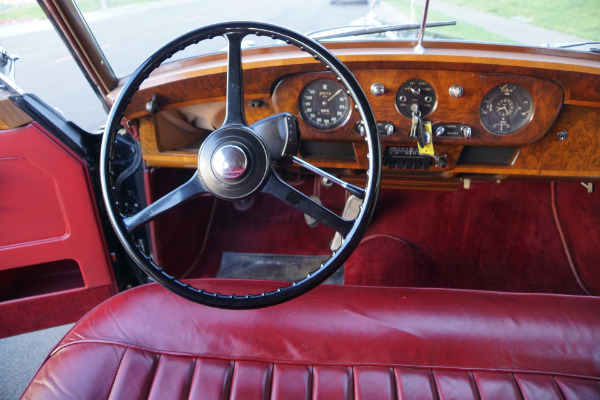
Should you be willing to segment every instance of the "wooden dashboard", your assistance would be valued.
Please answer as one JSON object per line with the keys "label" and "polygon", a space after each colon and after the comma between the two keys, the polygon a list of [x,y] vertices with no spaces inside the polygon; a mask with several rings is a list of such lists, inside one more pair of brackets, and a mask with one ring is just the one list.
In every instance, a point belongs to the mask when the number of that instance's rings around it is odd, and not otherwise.
{"label": "wooden dashboard", "polygon": [[[366,93],[377,120],[393,125],[393,133],[380,135],[384,163],[383,170],[384,186],[425,180],[431,184],[458,180],[467,176],[501,179],[512,176],[546,179],[573,179],[589,181],[600,178],[600,64],[599,56],[548,49],[533,49],[509,46],[431,43],[424,55],[416,55],[407,43],[335,43],[327,45],[354,74]],[[126,112],[126,119],[139,129],[144,159],[149,166],[196,168],[197,151],[203,140],[222,123],[225,111],[226,55],[212,55],[166,64],[152,74],[134,97]],[[300,155],[319,167],[333,169],[350,180],[366,168],[366,146],[358,130],[359,117],[355,111],[340,125],[332,129],[316,129],[299,116],[299,98],[304,87],[317,79],[333,79],[320,63],[293,47],[285,46],[247,50],[243,54],[245,108],[248,124],[282,111],[298,115],[302,140]],[[435,153],[444,156],[446,162],[439,165],[404,161],[392,155],[416,149],[416,140],[409,137],[411,120],[399,112],[396,99],[400,85],[413,79],[425,80],[437,94],[432,111],[423,117],[435,127],[469,126],[469,136],[433,136]],[[492,133],[482,122],[482,100],[492,89],[507,83],[518,85],[529,93],[533,102],[530,118],[524,126],[509,134]],[[160,110],[151,115],[146,111],[145,104],[154,97]],[[463,91],[462,96],[451,96],[450,88],[459,85]],[[384,91],[375,95],[371,93],[372,84],[380,84]]]}

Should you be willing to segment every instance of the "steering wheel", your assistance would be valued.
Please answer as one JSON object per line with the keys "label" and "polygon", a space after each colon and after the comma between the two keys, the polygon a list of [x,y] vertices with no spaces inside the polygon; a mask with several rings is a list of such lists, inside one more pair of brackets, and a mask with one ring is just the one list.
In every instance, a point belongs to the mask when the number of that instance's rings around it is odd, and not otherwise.
{"label": "steering wheel", "polygon": [[[163,46],[138,67],[125,84],[109,113],[101,149],[101,180],[103,196],[110,221],[118,237],[128,254],[143,271],[167,289],[189,300],[209,306],[232,309],[258,308],[277,304],[299,296],[326,280],[343,264],[360,241],[372,216],[379,190],[381,155],[375,118],[365,95],[352,73],[332,54],[317,42],[291,30],[268,24],[252,22],[231,22],[207,26],[190,32]],[[240,293],[230,294],[213,293],[190,285],[169,274],[152,260],[133,239],[134,231],[164,212],[196,196],[207,193],[228,201],[248,198],[258,193],[267,193],[334,229],[344,238],[342,244],[327,261],[305,277],[273,291],[255,294]],[[127,106],[142,83],[162,62],[191,45],[218,36],[226,37],[228,44],[226,102],[226,113],[224,123],[207,137],[199,149],[196,173],[187,182],[132,216],[124,216],[120,211],[115,183],[117,178],[113,163],[118,131]],[[250,34],[273,38],[295,46],[311,55],[333,73],[352,99],[365,129],[365,137],[368,147],[368,168],[365,188],[354,186],[337,178],[297,157],[300,138],[297,117],[288,113],[275,114],[249,125],[245,118],[243,92],[241,39]],[[354,220],[345,220],[289,185],[275,173],[274,165],[296,162],[315,173],[327,176],[364,201],[358,215]]]}

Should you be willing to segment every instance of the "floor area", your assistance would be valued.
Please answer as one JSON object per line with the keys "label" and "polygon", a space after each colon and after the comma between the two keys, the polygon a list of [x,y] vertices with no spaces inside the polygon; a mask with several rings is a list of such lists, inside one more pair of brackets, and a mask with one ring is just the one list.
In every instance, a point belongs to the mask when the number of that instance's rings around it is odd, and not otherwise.
{"label": "floor area", "polygon": [[[600,280],[596,260],[600,259],[600,230],[600,191],[589,194],[578,182],[562,182],[558,183],[521,181],[473,182],[468,190],[462,188],[456,192],[382,189],[375,215],[364,238],[345,265],[344,283],[355,285],[433,287],[503,291],[575,294],[600,293]],[[333,231],[321,224],[315,228],[308,227],[302,213],[267,195],[261,195],[243,206],[217,200],[212,209],[209,234],[200,253],[196,252],[186,257],[194,262],[187,269],[186,278],[215,277],[225,253],[308,255],[328,255]],[[323,188],[308,181],[297,184],[306,195],[318,194],[324,205],[340,215],[344,205],[345,193],[338,188]],[[170,246],[162,258],[178,263],[189,248]],[[177,227],[188,225],[191,232],[198,231],[198,224],[190,224],[189,214],[185,214]],[[587,289],[579,285],[577,275],[586,283]],[[180,243],[188,235],[177,235]],[[195,237],[196,244],[203,241]]]}
{"label": "floor area", "polygon": [[0,399],[5,400],[14,400],[19,399],[22,394],[39,367],[47,355],[74,324],[69,324],[52,328],[6,338],[0,339]]}
{"label": "floor area", "polygon": [[[576,270],[594,291],[598,294],[598,269],[596,260],[600,259],[600,250],[597,245],[600,241],[600,192],[588,194],[585,188],[577,183],[563,182],[556,184],[554,197],[552,184],[545,182],[506,181],[501,183],[491,182],[473,183],[470,189],[453,192],[393,191],[383,190],[379,198],[377,212],[364,239],[346,264],[346,283],[358,285],[428,287],[523,292],[586,294],[577,282],[565,250],[566,244]],[[564,234],[564,239],[557,224],[557,220]]]}
{"label": "floor area", "polygon": [[[232,253],[226,251],[222,257],[220,266],[216,276],[218,278],[251,279],[271,280],[291,282],[302,279],[312,272],[318,269],[321,263],[327,260],[328,256],[308,256],[286,255],[258,254]],[[344,268],[342,267],[335,272],[331,277],[327,279],[324,283],[329,284],[344,284]]]}

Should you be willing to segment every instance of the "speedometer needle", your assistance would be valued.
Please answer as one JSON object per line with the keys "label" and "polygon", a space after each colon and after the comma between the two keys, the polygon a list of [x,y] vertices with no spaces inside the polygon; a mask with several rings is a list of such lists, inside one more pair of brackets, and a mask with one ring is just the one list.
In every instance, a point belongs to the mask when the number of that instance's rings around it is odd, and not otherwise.
{"label": "speedometer needle", "polygon": [[328,103],[339,94],[343,91],[343,89],[339,89],[338,91],[329,98],[327,100]]}

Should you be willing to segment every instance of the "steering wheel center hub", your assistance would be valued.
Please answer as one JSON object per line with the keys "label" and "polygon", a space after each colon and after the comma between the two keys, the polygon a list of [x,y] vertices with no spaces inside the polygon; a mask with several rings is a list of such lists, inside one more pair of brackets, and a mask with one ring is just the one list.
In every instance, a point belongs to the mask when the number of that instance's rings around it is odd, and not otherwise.
{"label": "steering wheel center hub", "polygon": [[243,199],[259,191],[269,175],[271,160],[268,149],[263,139],[262,139],[248,127],[226,127],[213,132],[203,143],[198,156],[198,172],[204,186],[210,193],[222,199],[229,200]]}
{"label": "steering wheel center hub", "polygon": [[234,181],[243,176],[247,169],[248,165],[248,159],[244,150],[237,145],[233,144],[226,144],[217,149],[217,151],[212,155],[211,168],[214,173],[221,181],[225,182]]}

